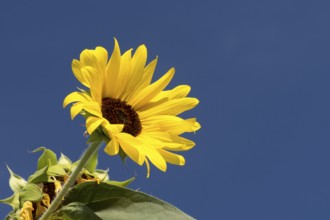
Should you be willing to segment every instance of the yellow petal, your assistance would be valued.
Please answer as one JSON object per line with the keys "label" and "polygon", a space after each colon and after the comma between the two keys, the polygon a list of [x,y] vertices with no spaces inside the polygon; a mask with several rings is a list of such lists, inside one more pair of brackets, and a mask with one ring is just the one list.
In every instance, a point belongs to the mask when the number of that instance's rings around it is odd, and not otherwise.
{"label": "yellow petal", "polygon": [[152,78],[154,72],[156,67],[158,58],[156,58],[148,64],[146,68],[143,70],[143,74],[142,77],[135,86],[132,90],[132,92],[126,99],[128,103],[131,103],[131,99],[135,97],[140,91],[149,85],[150,85]]}
{"label": "yellow petal", "polygon": [[72,105],[70,109],[71,119],[74,119],[82,110],[84,106],[84,104],[83,104],[79,102],[80,103],[76,103]]}
{"label": "yellow petal", "polygon": [[175,71],[174,67],[173,69],[172,67],[167,73],[158,80],[152,84],[142,90],[138,93],[131,99],[129,104],[135,108],[133,109],[139,110],[144,104],[148,102],[153,98],[167,86],[171,80],[174,75]]}
{"label": "yellow petal", "polygon": [[142,165],[145,159],[145,157],[144,153],[141,149],[142,144],[134,137],[132,135],[125,133],[120,133],[116,134],[116,137],[120,145],[120,146],[127,156],[129,157],[135,162],[140,165]]}
{"label": "yellow petal", "polygon": [[110,138],[114,138],[116,134],[121,132],[123,130],[124,126],[123,124],[110,124],[107,120],[103,120],[102,126],[106,131]]}
{"label": "yellow petal", "polygon": [[158,149],[159,153],[163,156],[166,161],[167,162],[171,164],[183,166],[185,164],[185,160],[183,156],[176,154],[170,152],[162,149]]}
{"label": "yellow petal", "polygon": [[195,143],[192,141],[188,139],[175,135],[171,135],[171,137],[172,141],[178,144],[180,144],[180,146],[171,145],[169,144],[165,147],[163,148],[165,149],[173,151],[185,151],[189,150],[195,146]]}
{"label": "yellow petal", "polygon": [[170,90],[163,91],[161,92],[155,97],[150,101],[155,102],[156,102],[163,99],[169,99],[167,100],[178,98],[182,98],[186,97],[189,93],[191,89],[192,88],[188,85],[180,85]]}
{"label": "yellow petal", "polygon": [[167,167],[166,162],[165,160],[157,150],[151,146],[146,144],[144,144],[143,147],[144,152],[146,156],[150,161],[153,164],[159,169],[164,172],[166,171]]}
{"label": "yellow petal", "polygon": [[136,88],[140,85],[143,76],[144,68],[146,63],[147,57],[147,50],[145,46],[146,45],[142,45],[138,47],[131,60],[131,69],[128,78],[129,79],[127,83],[126,90],[128,92],[122,95],[122,100],[127,100],[129,96],[130,97],[132,93],[134,93]]}
{"label": "yellow petal", "polygon": [[106,49],[102,47],[98,46],[95,50],[95,54],[98,58],[97,68],[99,72],[99,76],[101,80],[102,86],[102,92],[101,96],[104,97],[105,93],[105,89],[107,85],[106,74],[106,68],[108,60],[108,53]]}
{"label": "yellow petal", "polygon": [[[80,55],[80,62],[74,63],[73,68],[74,74],[75,72],[76,77],[79,77],[80,81],[83,81],[85,86],[89,87],[95,84],[95,80],[93,80],[94,77],[98,77],[102,80],[100,80],[102,87],[98,87],[100,88],[105,87],[105,83],[106,79],[105,72],[107,63],[108,55],[107,51],[102,47],[96,47],[95,50],[89,50],[87,49],[83,51]],[[94,74],[82,70],[86,68],[92,68],[96,71],[93,71]],[[100,89],[100,92],[102,92],[102,89]]]}
{"label": "yellow petal", "polygon": [[182,118],[170,115],[156,115],[158,116],[153,116],[143,120],[142,121],[144,128],[145,131],[151,130],[151,131],[155,130],[155,127],[159,128],[159,131],[162,131],[174,134],[181,134],[185,132],[193,132],[199,129],[200,127],[199,123],[198,122],[197,123],[195,118],[184,120]]}
{"label": "yellow petal", "polygon": [[157,149],[163,148],[166,149],[173,151],[185,151],[191,149],[194,145],[195,147],[195,143],[187,139],[174,134],[170,134],[167,132],[159,132],[155,131],[151,132],[146,132],[145,130],[137,137],[143,137],[145,142],[148,143],[152,144],[153,147]]}
{"label": "yellow petal", "polygon": [[87,96],[87,95],[81,92],[73,92],[71,93],[65,97],[64,101],[63,102],[63,107],[65,107],[69,104],[73,102],[85,102],[90,101]]}
{"label": "yellow petal", "polygon": [[194,123],[192,132],[193,131],[194,132],[200,129],[201,127],[201,126],[197,121],[196,123],[196,119],[186,119],[188,120],[192,120]]}
{"label": "yellow petal", "polygon": [[[47,209],[50,205],[50,198],[48,194],[44,193],[43,194],[43,199],[41,201],[37,202],[36,207],[35,216],[37,220]],[[56,195],[60,189],[57,189],[57,187],[60,187],[61,189],[61,183],[55,179],[55,189]]]}
{"label": "yellow petal", "polygon": [[97,63],[100,70],[105,70],[106,68],[107,63],[108,59],[108,53],[106,49],[100,46],[99,46],[95,48],[95,54],[98,59],[98,62]]}
{"label": "yellow petal", "polygon": [[141,73],[142,76],[144,70],[147,59],[147,50],[145,45],[140,45],[136,50],[132,58],[132,72],[135,73]]}
{"label": "yellow petal", "polygon": [[96,128],[97,129],[103,122],[103,120],[97,117],[89,116],[86,120],[86,128],[89,134],[92,134]]}
{"label": "yellow petal", "polygon": [[119,45],[116,39],[114,39],[115,42],[114,49],[111,56],[106,68],[106,81],[107,81],[105,93],[105,97],[114,97],[117,91],[115,91],[115,87],[117,82],[117,77],[118,77],[121,59],[121,54],[120,50]]}
{"label": "yellow petal", "polygon": [[[164,134],[162,131],[161,135],[160,132],[144,132],[144,131],[136,137],[139,141],[145,145],[153,146],[155,148],[160,148],[165,146],[166,145],[161,138],[158,138],[154,136],[155,133],[159,134],[160,136]],[[168,136],[167,134],[164,135]]]}
{"label": "yellow petal", "polygon": [[158,59],[158,57],[157,57],[149,63],[144,70],[143,79],[144,82],[143,86],[145,87],[149,85],[151,84],[149,83],[151,83],[154,72],[157,65]]}
{"label": "yellow petal", "polygon": [[151,177],[150,176],[150,165],[147,159],[145,159],[146,166],[147,170],[147,178]]}
{"label": "yellow petal", "polygon": [[81,71],[86,75],[90,75],[90,88],[92,99],[96,101],[100,104],[102,103],[102,87],[103,85],[101,80],[101,76],[99,72],[94,67],[90,66],[87,66],[81,69]]}
{"label": "yellow petal", "polygon": [[119,151],[119,145],[117,141],[113,139],[112,140],[108,142],[104,150],[107,153],[112,156],[115,155],[117,155]]}
{"label": "yellow petal", "polygon": [[72,70],[74,74],[74,75],[78,80],[79,81],[85,86],[89,88],[90,84],[90,75],[87,74],[82,72],[81,70],[84,66],[78,60],[74,59],[72,62]]}
{"label": "yellow petal", "polygon": [[116,93],[114,97],[114,98],[124,100],[123,97],[124,96],[128,96],[126,95],[130,93],[129,92],[127,88],[128,82],[132,80],[131,75],[131,53],[132,49],[130,49],[123,54],[121,58],[119,74],[118,74],[115,86],[116,86],[115,91],[116,89]]}
{"label": "yellow petal", "polygon": [[20,217],[24,220],[33,220],[33,218],[32,211],[34,210],[32,202],[28,201],[24,202],[24,203],[20,213]]}
{"label": "yellow petal", "polygon": [[97,62],[97,57],[95,55],[94,50],[86,49],[82,51],[80,55],[80,61],[83,66],[95,66],[95,65]]}
{"label": "yellow petal", "polygon": [[154,107],[149,109],[148,110],[139,112],[139,116],[142,118],[146,118],[155,115],[177,115],[183,112],[193,108],[199,103],[198,99],[194,98],[178,98],[180,99],[176,99],[170,100]]}
{"label": "yellow petal", "polygon": [[160,147],[161,147],[163,143],[159,140],[156,139],[149,135],[145,135],[143,133],[136,137],[143,145],[139,147],[144,153],[151,163],[153,164],[159,169],[164,172],[165,172],[167,168],[165,160],[157,150],[157,146]]}
{"label": "yellow petal", "polygon": [[87,102],[89,103],[84,103],[83,109],[89,113],[100,118],[102,117],[102,115],[101,108],[99,104],[95,102]]}

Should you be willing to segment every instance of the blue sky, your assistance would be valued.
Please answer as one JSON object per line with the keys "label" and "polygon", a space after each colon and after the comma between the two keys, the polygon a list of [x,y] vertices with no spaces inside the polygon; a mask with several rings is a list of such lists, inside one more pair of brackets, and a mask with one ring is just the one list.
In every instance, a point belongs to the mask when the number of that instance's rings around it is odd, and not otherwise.
{"label": "blue sky", "polygon": [[[62,152],[74,160],[78,159],[86,145],[83,136],[83,119],[71,121],[68,109],[62,109],[63,98],[80,85],[71,72],[71,59],[78,58],[82,49],[103,46],[111,51],[113,47],[113,37],[117,38],[123,51],[135,47],[143,43],[147,45],[150,60],[159,55],[156,78],[173,66],[177,69],[169,88],[182,83],[192,85],[191,95],[200,99],[200,105],[182,117],[197,117],[203,128],[195,134],[186,135],[197,143],[194,149],[184,153],[187,164],[183,167],[170,166],[165,174],[152,167],[150,180],[145,178],[146,169],[129,162],[125,168],[118,157],[110,157],[101,152],[99,168],[109,168],[112,179],[123,180],[137,174],[137,180],[130,186],[170,202],[198,219],[254,220],[329,219],[330,195],[330,134],[330,106],[329,97],[330,2],[324,1],[235,1],[162,1],[127,1],[120,3],[105,1],[90,3],[83,1],[52,3],[41,1],[0,3],[0,41],[1,87],[2,101],[0,131],[1,144],[0,153],[0,191],[1,197],[10,196],[6,163],[17,173],[27,178],[35,170],[38,156],[29,152],[40,146],[46,146],[58,153]],[[9,211],[9,207],[0,204],[0,219]]]}

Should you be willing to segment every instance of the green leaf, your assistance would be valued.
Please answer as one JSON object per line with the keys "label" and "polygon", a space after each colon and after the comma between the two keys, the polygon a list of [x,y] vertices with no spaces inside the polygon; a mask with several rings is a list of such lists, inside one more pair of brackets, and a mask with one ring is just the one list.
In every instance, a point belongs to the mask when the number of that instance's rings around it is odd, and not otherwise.
{"label": "green leaf", "polygon": [[51,166],[57,164],[57,159],[56,154],[52,151],[44,147],[40,147],[36,149],[32,152],[36,152],[43,151],[43,154],[39,157],[38,162],[38,167],[37,165],[38,170],[39,170],[46,166]]}
{"label": "green leaf", "polygon": [[43,197],[43,193],[39,186],[35,184],[31,183],[27,183],[24,187],[19,193],[19,198],[22,205],[25,201],[27,201],[36,202],[41,200]]}
{"label": "green leaf", "polygon": [[28,182],[31,183],[35,183],[35,184],[43,182],[47,182],[49,179],[47,174],[48,166],[43,167],[42,169],[38,170],[28,178]]}
{"label": "green leaf", "polygon": [[[61,219],[66,220],[103,220],[97,216],[94,212],[94,211],[90,209],[90,208],[83,204],[78,202],[73,202],[63,207],[56,215],[57,216],[61,217]],[[57,219],[52,216],[51,218],[52,219]]]}
{"label": "green leaf", "polygon": [[117,181],[113,181],[109,180],[110,181],[104,181],[107,183],[111,185],[113,185],[121,187],[125,187],[129,185],[129,184],[135,180],[135,177],[133,177],[129,179],[121,182]]}
{"label": "green leaf", "polygon": [[140,220],[166,220],[170,219],[181,220],[190,220],[194,219],[191,217],[172,205],[149,195],[128,189],[103,183],[98,184],[93,182],[87,182],[76,185],[65,198],[65,204],[73,202],[79,202],[84,204],[94,211],[101,219],[106,219],[125,220],[129,219]]}
{"label": "green leaf", "polygon": [[7,168],[8,169],[10,173],[10,177],[9,182],[10,187],[15,193],[20,191],[25,185],[26,184],[26,180],[13,172],[9,167],[8,165]]}

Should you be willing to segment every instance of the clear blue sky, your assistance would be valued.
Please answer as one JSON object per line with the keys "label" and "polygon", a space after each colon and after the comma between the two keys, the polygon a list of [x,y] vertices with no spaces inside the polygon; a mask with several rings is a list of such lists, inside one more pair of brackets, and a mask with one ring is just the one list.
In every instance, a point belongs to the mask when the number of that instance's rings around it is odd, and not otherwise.
{"label": "clear blue sky", "polygon": [[[186,167],[170,166],[166,174],[152,168],[150,180],[145,178],[145,170],[130,162],[125,168],[118,157],[109,157],[101,152],[100,168],[109,168],[112,179],[123,180],[137,174],[137,180],[130,186],[169,201],[198,219],[250,220],[291,220],[330,219],[330,115],[330,55],[330,1],[225,1],[123,1],[119,4],[112,1],[99,1],[95,4],[84,1],[63,1],[59,3],[39,1],[0,3],[0,52],[1,80],[0,93],[2,98],[0,132],[1,143],[0,156],[1,197],[10,196],[6,163],[17,173],[25,177],[35,171],[38,155],[28,152],[40,146],[49,147],[58,153],[62,152],[72,159],[78,159],[85,147],[83,134],[82,120],[71,121],[68,109],[62,109],[62,99],[79,85],[71,70],[71,59],[78,58],[82,49],[103,46],[111,51],[113,47],[113,36],[117,38],[123,50],[134,48],[143,43],[147,45],[150,59],[159,56],[159,63],[156,73],[157,78],[171,67],[176,67],[176,74],[170,86],[189,83],[192,87],[191,95],[200,98],[200,106],[183,116],[188,117],[196,116],[203,128],[194,135],[189,135],[197,144],[193,150],[185,153]],[[9,207],[0,204],[0,220],[9,211]]]}

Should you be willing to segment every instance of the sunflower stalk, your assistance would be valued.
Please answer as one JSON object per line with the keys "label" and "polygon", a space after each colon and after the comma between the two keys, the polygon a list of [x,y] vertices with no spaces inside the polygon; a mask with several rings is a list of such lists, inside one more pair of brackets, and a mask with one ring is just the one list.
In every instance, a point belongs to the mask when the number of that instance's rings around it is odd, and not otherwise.
{"label": "sunflower stalk", "polygon": [[[82,156],[77,166],[70,176],[70,177],[67,181],[63,186],[63,187],[59,193],[52,202],[50,206],[46,211],[41,217],[39,220],[47,220],[50,216],[58,207],[61,203],[63,198],[66,196],[69,191],[71,187],[75,182],[77,178],[80,174],[83,168],[85,168],[85,167],[87,163],[97,151],[102,143],[102,141],[96,141],[90,143],[87,149]],[[90,137],[90,141],[92,139],[93,135]]]}

